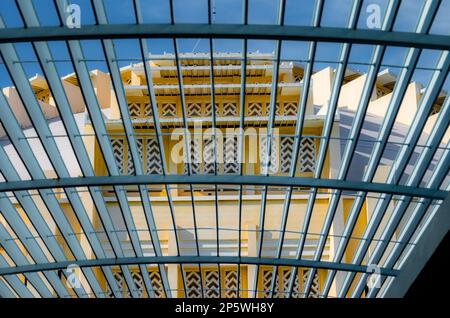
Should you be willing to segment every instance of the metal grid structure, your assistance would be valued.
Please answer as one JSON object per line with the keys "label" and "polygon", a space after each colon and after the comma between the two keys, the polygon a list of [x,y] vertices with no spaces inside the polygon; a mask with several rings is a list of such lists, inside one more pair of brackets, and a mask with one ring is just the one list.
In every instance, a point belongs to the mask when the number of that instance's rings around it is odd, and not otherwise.
{"label": "metal grid structure", "polygon": [[[235,296],[241,296],[245,289],[240,281],[242,265],[254,265],[257,273],[253,286],[247,286],[246,292],[258,290],[262,279],[268,279],[267,297],[308,297],[314,288],[315,273],[326,269],[326,278],[317,296],[326,298],[339,273],[337,297],[379,297],[402,294],[426,261],[414,253],[423,253],[421,245],[434,249],[449,228],[449,215],[444,212],[449,189],[450,147],[441,142],[450,125],[450,99],[447,95],[439,111],[439,117],[424,144],[419,143],[427,119],[447,80],[450,64],[450,36],[429,33],[443,1],[424,1],[414,30],[407,32],[394,30],[396,19],[402,10],[402,1],[388,0],[380,30],[367,30],[358,25],[365,1],[353,0],[345,26],[323,27],[321,21],[326,9],[326,0],[315,0],[311,24],[307,26],[285,26],[286,0],[279,0],[277,20],[273,25],[249,25],[249,0],[242,1],[242,24],[215,24],[212,0],[206,1],[207,23],[178,23],[172,0],[168,1],[169,16],[166,24],[150,24],[142,17],[141,0],[129,1],[135,24],[109,24],[106,6],[109,1],[92,0],[89,7],[96,23],[71,29],[65,26],[66,0],[54,0],[54,9],[61,26],[42,26],[35,7],[36,1],[16,0],[23,27],[8,27],[0,21],[0,53],[3,64],[16,88],[41,144],[55,172],[54,178],[45,175],[4,95],[0,94],[0,120],[9,140],[26,168],[29,178],[20,177],[4,149],[0,147],[0,169],[4,180],[0,185],[0,211],[6,223],[0,223],[0,244],[4,251],[0,256],[0,293],[2,297],[124,297],[122,285],[126,286],[130,297],[142,297],[135,275],[149,297],[171,297],[174,290],[170,288],[166,264],[180,264],[184,296],[196,295],[207,297],[211,291],[203,282],[202,267],[215,265],[217,269],[204,275],[217,276],[219,294],[228,287],[221,285],[221,275],[233,275]],[[311,80],[316,64],[324,63],[317,55],[319,43],[337,43],[339,49],[331,95],[326,113],[313,177],[297,177],[298,165],[292,164],[286,176],[271,176],[269,169],[259,175],[246,175],[241,163],[237,175],[223,175],[215,163],[212,175],[194,174],[191,161],[187,159],[186,174],[169,174],[167,165],[151,63],[147,63],[151,40],[160,38],[171,39],[182,109],[182,124],[189,159],[189,128],[182,71],[184,67],[179,40],[186,38],[205,39],[210,49],[205,58],[209,63],[212,130],[216,129],[217,122],[215,106],[214,43],[215,39],[232,39],[241,42],[243,53],[237,58],[241,72],[239,127],[245,126],[244,104],[246,96],[249,40],[274,40],[270,105],[267,121],[266,162],[270,161],[273,129],[276,125],[276,108],[282,46],[287,41],[303,41],[308,44],[307,58],[302,61],[304,67],[291,162],[298,162]],[[114,39],[133,39],[138,40],[140,59],[143,63],[161,166],[160,174],[145,174],[141,161],[137,136],[126,98]],[[340,92],[351,57],[352,45],[371,45],[372,55],[367,67],[365,85],[345,144],[340,168],[335,179],[321,178],[332,136]],[[399,70],[392,97],[370,155],[369,163],[361,180],[350,180],[348,176],[360,137],[371,95],[388,47],[406,48],[405,59]],[[91,68],[80,43],[85,40],[99,41],[105,57],[103,61],[110,75],[133,168],[132,175],[120,175],[100,105],[90,78]],[[69,174],[49,124],[41,110],[24,68],[27,62],[21,59],[14,44],[21,42],[30,43],[53,97],[71,147],[82,172],[81,178]],[[396,117],[413,74],[420,69],[419,60],[429,49],[439,53],[434,66],[428,68],[429,78],[415,115],[385,182],[373,182],[386,147],[391,141]],[[57,68],[60,62],[71,64],[82,92],[95,138],[107,168],[107,175],[96,175],[79,131]],[[238,198],[238,241],[236,255],[224,255],[220,251],[219,190],[227,185],[236,190]],[[193,190],[200,186],[208,186],[215,194],[215,255],[203,255],[198,239],[201,228],[196,222],[197,204]],[[245,187],[261,187],[260,225],[257,229],[257,256],[242,256],[242,200]],[[192,254],[183,256],[171,190],[176,185],[186,186],[192,208],[195,248]],[[307,209],[294,256],[285,258],[282,254],[292,195],[301,187],[309,188]],[[159,238],[163,230],[158,228],[148,190],[153,184],[165,189],[168,212],[172,221],[176,247],[176,255],[164,255]],[[267,198],[274,187],[282,188],[284,199],[276,253],[270,258],[263,255]],[[343,195],[351,195],[355,198],[332,260],[324,260],[323,255],[335,213]],[[302,257],[316,201],[323,188],[330,192],[330,199],[317,245],[311,258]],[[129,206],[126,186],[137,188],[154,255],[146,255]],[[345,260],[344,255],[366,198],[375,195],[377,201],[373,215],[357,245],[357,251],[351,260]],[[111,189],[120,207],[131,246],[131,255],[125,251],[103,195],[103,186]],[[66,195],[94,257],[88,257],[58,202],[57,190]],[[101,221],[104,233],[97,232],[81,200],[83,193],[89,195]],[[79,265],[85,284],[70,291],[65,283],[70,277],[71,264]],[[59,229],[59,240],[44,220],[32,196],[38,196]],[[366,283],[373,270],[369,264],[380,264],[381,288],[366,289]],[[70,58],[59,62],[52,55],[51,42],[62,42]],[[18,203],[37,231],[30,231],[13,202]],[[408,176],[403,173],[417,149],[421,149]],[[298,268],[309,269],[303,282],[297,287]],[[391,238],[406,214],[408,219],[394,242]],[[101,272],[108,286],[105,291],[98,280],[97,269]],[[101,240],[104,235],[113,253],[108,255]],[[381,224],[393,200],[395,204],[388,220]],[[282,283],[277,277],[282,268],[289,268]],[[243,134],[238,139],[239,157],[243,152]],[[225,265],[235,268],[234,272],[222,271]],[[272,268],[267,275],[258,274],[266,267]],[[196,277],[197,287],[192,286],[191,275]],[[438,164],[430,165],[438,152]],[[63,252],[61,240],[71,253]],[[151,272],[147,265],[156,266]],[[381,236],[374,236],[381,229]]]}

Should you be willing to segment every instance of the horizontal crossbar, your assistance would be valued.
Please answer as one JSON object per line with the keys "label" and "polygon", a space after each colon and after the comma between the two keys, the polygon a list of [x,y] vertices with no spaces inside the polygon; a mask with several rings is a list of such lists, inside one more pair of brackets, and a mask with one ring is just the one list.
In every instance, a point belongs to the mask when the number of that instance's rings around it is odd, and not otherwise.
{"label": "horizontal crossbar", "polygon": [[420,34],[408,32],[389,32],[377,30],[320,27],[302,26],[256,25],[222,24],[109,24],[104,25],[84,25],[79,28],[55,27],[6,28],[0,30],[0,43],[15,42],[97,39],[138,38],[227,38],[287,40],[307,41],[340,42],[366,44],[374,44],[446,50],[450,50],[450,37],[442,35]]}
{"label": "horizontal crossbar", "polygon": [[52,179],[40,179],[21,181],[16,181],[0,183],[0,192],[44,189],[98,186],[132,185],[181,184],[229,185],[248,185],[305,187],[329,189],[333,189],[347,191],[357,191],[389,194],[443,200],[445,199],[448,193],[447,191],[407,186],[387,184],[383,183],[362,182],[332,179],[321,179],[297,177],[269,176],[261,176],[249,175],[243,176],[231,175],[127,175],[125,176],[106,176],[84,177]]}
{"label": "horizontal crossbar", "polygon": [[[322,261],[304,260],[290,259],[247,257],[219,256],[163,256],[155,257],[138,257],[114,258],[87,260],[68,261],[52,263],[27,265],[14,267],[0,268],[0,276],[7,275],[35,272],[64,269],[71,265],[76,265],[81,268],[85,267],[108,266],[132,265],[149,264],[237,264],[285,266],[326,269],[332,269],[342,271],[372,273],[374,269],[370,269],[366,266],[342,263],[338,263]],[[393,269],[379,268],[379,274],[385,276],[396,276],[399,272]]]}

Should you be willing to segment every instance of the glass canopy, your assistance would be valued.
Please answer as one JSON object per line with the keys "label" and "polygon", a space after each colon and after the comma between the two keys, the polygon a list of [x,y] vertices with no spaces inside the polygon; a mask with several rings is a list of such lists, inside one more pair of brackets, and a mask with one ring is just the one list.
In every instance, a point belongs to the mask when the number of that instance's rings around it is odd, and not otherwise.
{"label": "glass canopy", "polygon": [[449,22],[450,1],[382,0],[77,0],[5,0],[0,3],[0,246],[0,297],[298,297],[379,297],[402,296],[450,227],[449,210],[450,171]]}

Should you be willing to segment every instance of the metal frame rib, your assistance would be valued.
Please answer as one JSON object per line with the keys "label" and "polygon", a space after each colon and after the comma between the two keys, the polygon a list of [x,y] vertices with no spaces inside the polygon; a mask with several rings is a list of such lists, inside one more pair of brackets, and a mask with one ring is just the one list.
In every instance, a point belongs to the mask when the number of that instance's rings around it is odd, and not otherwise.
{"label": "metal frame rib", "polygon": [[[117,165],[114,159],[112,147],[109,139],[101,110],[91,82],[90,74],[86,63],[84,57],[81,45],[78,41],[66,41],[71,59],[74,61],[73,66],[79,82],[81,91],[94,129],[99,146],[104,158],[108,172],[113,175],[118,175],[119,173]],[[133,251],[137,256],[142,255],[142,251],[137,233],[125,193],[123,187],[113,186],[114,193],[119,203],[120,210],[129,234]],[[128,268],[121,268],[126,282],[133,297],[137,296],[132,278]],[[64,14],[67,3],[65,0],[55,0],[55,3],[60,21],[64,20]]]}
{"label": "metal frame rib", "polygon": [[[272,79],[270,95],[270,112],[268,122],[266,141],[266,153],[262,163],[261,164],[264,170],[263,174],[267,176],[269,175],[273,167],[272,156],[271,157],[272,151],[273,129],[275,124],[276,108],[278,89],[279,67],[281,55],[281,48],[282,40],[277,40],[274,56],[274,62],[272,72]],[[265,218],[267,202],[267,197],[269,188],[266,184],[262,192],[262,203],[260,208],[259,225],[257,230],[258,236],[257,256],[261,257],[263,245],[265,228]],[[278,4],[277,25],[284,25],[285,4],[285,0],[279,0]],[[254,281],[254,287],[255,297],[258,297],[258,285],[260,273],[260,268],[258,264],[256,267],[256,277]],[[269,293],[272,293],[276,279],[275,275],[272,275],[272,286]]]}
{"label": "metal frame rib", "polygon": [[[448,84],[450,67],[450,43],[448,35],[429,34],[443,0],[424,1],[414,32],[400,32],[393,29],[402,4],[400,0],[389,0],[380,30],[357,28],[364,0],[352,1],[345,27],[322,27],[325,0],[314,0],[311,26],[285,25],[286,0],[278,0],[275,25],[249,24],[249,0],[242,0],[242,24],[219,24],[214,21],[213,0],[207,0],[207,23],[178,24],[173,0],[168,0],[169,24],[145,23],[140,0],[131,1],[135,24],[113,24],[105,0],[90,0],[88,5],[95,24],[72,28],[67,27],[66,10],[70,0],[53,0],[59,26],[44,26],[32,1],[14,0],[23,27],[8,28],[0,16],[0,56],[6,80],[11,81],[35,136],[28,136],[6,92],[0,91],[0,124],[7,147],[0,147],[0,211],[4,223],[0,223],[0,297],[124,297],[159,296],[149,273],[157,268],[165,296],[191,296],[186,276],[190,268],[199,272],[197,293],[205,298],[209,291],[204,283],[204,265],[218,270],[218,292],[221,297],[229,292],[222,285],[222,270],[226,264],[237,268],[236,296],[242,296],[242,266],[247,266],[249,279],[246,291],[250,297],[308,297],[313,289],[314,278],[319,270],[327,271],[318,296],[327,298],[334,287],[338,297],[369,297],[402,296],[431,254],[425,246],[435,249],[448,227],[446,208],[449,204],[450,141],[446,139],[450,123],[450,96],[443,89]],[[191,142],[196,131],[196,121],[188,118],[191,87],[185,61],[197,58],[180,53],[180,39],[207,40],[209,47],[200,57],[202,74],[211,82],[197,87],[210,91],[212,140],[214,170],[197,172]],[[215,39],[234,39],[242,41],[242,55],[230,58],[241,63],[230,68],[234,77],[240,69],[240,82],[231,87],[240,91],[238,113],[230,125],[240,128],[236,146],[239,170],[234,174],[221,173],[228,161],[217,157],[225,152],[217,137],[229,123],[223,118],[216,119],[216,101],[223,88],[220,57],[215,54]],[[315,66],[319,63],[336,64],[328,103],[322,106],[325,112],[321,136],[307,136],[320,140],[313,178],[298,173],[302,142],[308,122],[307,109]],[[123,83],[120,62],[137,60],[147,82],[137,88],[147,92],[152,114],[145,122],[157,142],[161,167],[159,172],[150,174],[141,159],[138,127],[130,112],[127,97],[130,87]],[[267,129],[264,158],[260,155],[260,173],[251,176],[244,171],[245,152],[246,94],[259,84],[270,97],[268,114],[260,121]],[[295,132],[289,170],[286,176],[277,176],[273,169],[274,132],[279,123],[277,112],[278,88],[288,86],[299,90],[297,111],[288,124]],[[59,75],[58,62],[68,62],[73,69],[86,110],[101,167],[106,166],[106,175],[96,175],[94,163],[78,126],[64,81]],[[368,67],[347,137],[334,137],[341,91],[348,66],[353,64]],[[361,137],[382,66],[399,69],[376,140],[365,140]],[[390,142],[408,88],[417,70],[426,70],[431,75],[402,142]],[[101,62],[106,66],[120,115],[117,120],[106,120],[88,62]],[[62,136],[56,135],[43,110],[35,88],[28,78],[26,62],[40,67],[64,131]],[[153,74],[155,70],[170,71],[175,83],[164,86],[176,91],[178,115],[173,126],[164,126],[167,118],[161,119],[157,99],[161,94]],[[260,191],[259,218],[255,220],[256,254],[242,255],[243,225],[246,215],[247,186]],[[185,174],[171,173],[164,146],[166,130],[179,126],[182,130]],[[116,161],[110,134],[110,122],[123,128],[125,154],[132,162],[133,173],[123,172]],[[221,187],[234,188],[233,203],[237,200],[238,226],[221,226]],[[155,57],[167,61],[170,66],[152,66],[149,44],[153,39],[170,39],[174,55]],[[374,142],[360,180],[349,179],[359,142]],[[188,205],[185,216],[191,222],[192,240],[185,240],[180,234],[181,219],[176,220],[174,190],[187,195],[180,199]],[[199,227],[203,208],[197,196],[197,187],[214,191],[209,217],[215,219],[215,226]],[[294,85],[279,84],[286,61],[303,64],[303,79]],[[388,144],[396,144],[399,150],[384,182],[374,182]],[[248,51],[248,40],[271,40],[275,42],[273,55],[254,58]],[[306,42],[307,58],[283,59],[281,49],[285,41]],[[333,139],[345,143],[339,168],[325,176]],[[135,39],[139,47],[138,58],[120,58],[115,39]],[[319,42],[339,44],[338,61],[320,61],[316,53]],[[306,201],[298,231],[288,231],[292,202],[299,198]],[[283,200],[279,227],[270,229],[266,219],[272,197]],[[369,63],[350,62],[351,53],[354,44],[373,45]],[[388,46],[407,48],[402,65],[383,64]],[[368,198],[374,198],[375,206],[359,238],[353,234]],[[329,201],[319,234],[313,233],[315,206],[326,195]],[[226,230],[237,233],[237,255],[225,254],[221,245]],[[85,59],[84,40],[96,40],[101,46],[99,59]],[[433,67],[417,67],[425,49],[441,51]],[[215,231],[215,247],[211,246],[211,255],[204,255],[200,231]],[[73,170],[64,159],[56,138],[64,138],[77,165]],[[67,284],[71,274],[69,264],[81,267],[82,285],[73,288]],[[380,269],[380,288],[365,288],[374,264]],[[61,41],[68,53],[64,60],[54,58],[50,43]],[[267,82],[255,84],[246,76],[249,70],[265,71]],[[34,60],[23,60],[15,43],[28,43]],[[348,196],[354,198],[342,227],[335,227],[344,213],[343,202]],[[168,229],[157,228],[160,202],[164,205]],[[423,133],[436,103],[440,107],[428,136]],[[274,250],[267,249],[265,233],[270,231],[280,236],[273,238]],[[291,241],[289,235],[296,234],[293,256],[283,258]],[[297,291],[299,268],[308,269],[308,275]],[[43,160],[50,165],[50,174],[45,170],[34,146],[43,149]],[[271,268],[260,291],[261,265]],[[167,231],[171,247],[163,253],[162,231]],[[279,280],[280,267],[290,268],[282,287]],[[311,258],[308,249],[312,235],[319,236]],[[156,199],[150,193],[152,187],[160,186],[163,194]],[[335,248],[327,260],[327,243],[332,238]],[[135,204],[129,197],[130,187],[138,190]],[[358,240],[354,255],[348,255],[352,240]],[[175,266],[177,278],[169,282],[169,273]],[[112,202],[117,212],[117,222],[107,202]],[[135,211],[145,219],[141,230]],[[110,197],[104,197],[105,189],[112,189]],[[54,189],[59,189],[64,199],[60,200]],[[120,239],[119,231],[124,231],[128,238]],[[283,195],[272,196],[273,187]],[[22,171],[14,163],[17,154]],[[135,279],[140,272],[143,282]]]}
{"label": "metal frame rib", "polygon": [[[427,146],[421,154],[407,183],[413,185],[418,185],[423,178],[444,135],[450,123],[450,97],[447,97],[445,102],[442,108],[435,126],[427,141]],[[407,208],[411,203],[411,197],[402,197],[401,200],[395,208],[393,213],[381,236],[381,240],[392,237]],[[446,150],[427,185],[428,188],[436,189],[441,185],[450,167],[450,159],[449,150]],[[370,256],[367,264],[378,264],[382,256],[385,252],[388,244],[380,242]],[[411,221],[418,217],[415,216],[424,214],[416,211],[425,211],[430,206],[431,200],[421,200],[410,219]],[[363,274],[354,290],[353,295],[359,295],[362,289],[362,285],[364,281]],[[407,225],[400,235],[404,237],[404,233],[408,233],[408,227]],[[368,295],[373,295],[375,291],[370,290]],[[409,236],[407,240],[399,240],[402,242],[409,242]],[[447,142],[447,148],[450,147],[450,142]],[[395,254],[393,251],[391,254]]]}
{"label": "metal frame rib", "polygon": [[[152,113],[158,146],[160,157],[163,175],[167,175],[167,166],[165,158],[165,152],[161,129],[159,122],[159,116],[156,95],[153,86],[153,76],[151,70],[151,65],[149,61],[147,64],[146,56],[148,49],[145,39],[140,39],[139,41],[143,65],[147,81],[147,88],[149,92],[150,101],[152,109]],[[165,188],[166,194],[173,227],[176,245],[177,255],[180,255],[179,242],[177,227],[175,221],[175,217],[173,204],[170,191],[168,186],[166,183]],[[143,22],[139,0],[134,0],[133,3],[135,10],[137,23],[142,24]],[[170,297],[171,293],[168,278],[163,276],[164,286],[167,286],[165,291],[167,296]]]}
{"label": "metal frame rib", "polygon": [[[449,52],[443,52],[438,63],[438,67],[442,70],[434,72],[430,83],[418,107],[418,110],[405,140],[410,146],[402,146],[395,162],[398,164],[392,166],[386,183],[393,184],[399,184],[401,173],[397,173],[404,171],[415,149],[411,145],[416,145],[425,124],[434,101],[437,97],[448,74],[450,67],[450,57]],[[379,199],[375,208],[373,216],[367,226],[362,241],[359,245],[354,257],[355,263],[360,263],[367,252],[372,239],[381,223],[382,218],[392,199],[392,195],[383,193],[382,198]],[[421,156],[412,174],[407,182],[407,185],[414,186],[418,186],[421,179],[431,161],[432,157],[428,151],[423,151]],[[396,211],[401,210],[405,211],[410,199],[407,201],[401,201],[395,208],[394,212],[389,221],[393,223],[396,219]],[[436,150],[437,144],[441,139],[434,140],[429,140],[431,149]],[[443,135],[448,127],[448,124],[444,127],[435,126],[434,128],[444,130]],[[348,277],[343,293],[347,290],[349,283],[352,279]],[[387,229],[388,233],[395,230],[391,229]],[[400,216],[404,213],[400,211]]]}
{"label": "metal frame rib", "polygon": [[[317,162],[314,173],[314,178],[321,178],[322,176],[326,156],[338,106],[338,102],[341,88],[344,78],[350,54],[351,44],[347,43],[344,43],[341,48],[338,67],[336,71],[329,103],[321,107],[327,107],[327,112],[322,133],[325,138],[321,140],[318,155]],[[314,188],[308,199],[307,208],[303,225],[302,235],[300,239],[296,255],[300,259],[302,256],[314,207],[317,196],[317,188]],[[347,24],[349,29],[354,29],[356,27],[362,5],[362,1],[355,0],[353,4]],[[308,297],[310,283],[313,279],[316,271],[312,268],[309,273],[307,282],[302,293],[306,297]]]}
{"label": "metal frame rib", "polygon": [[[186,102],[184,88],[182,69],[182,66],[178,52],[178,41],[174,36],[173,41],[174,54],[176,67],[178,86],[182,115],[182,119],[184,146],[184,159],[187,161],[183,164],[187,164],[187,174],[188,176],[192,175],[191,139],[191,136],[187,122]],[[194,226],[194,232],[197,256],[200,256],[199,250],[198,235],[196,223],[196,216],[194,198],[192,184],[189,184],[189,188],[191,196],[191,202]],[[171,25],[175,25],[175,20],[173,0],[169,0],[170,20]],[[182,264],[180,267],[182,274],[183,284],[185,288],[185,297],[187,294],[188,288],[187,288],[184,268]],[[201,265],[199,262],[198,266],[200,273],[200,284],[201,294],[204,295],[203,281]]]}
{"label": "metal frame rib", "polygon": [[[384,150],[387,144],[389,135],[395,122],[396,116],[399,110],[414,70],[419,58],[420,50],[416,49],[410,49],[407,54],[404,64],[405,68],[402,68],[397,80],[387,111],[388,116],[384,119],[380,130],[378,139],[380,142],[375,144],[365,173],[363,177],[363,181],[370,182],[373,180],[376,170],[381,159]],[[347,221],[344,229],[343,236],[345,239],[340,241],[335,257],[336,262],[341,260],[343,256],[351,234],[361,210],[367,192],[363,192],[355,200],[353,204]],[[422,17],[419,21],[416,27],[416,31],[420,33],[425,32],[430,28],[434,16],[437,12],[439,6],[439,2],[427,2],[422,12]],[[327,276],[325,283],[323,294],[327,295],[333,279],[336,273],[332,271]]]}
{"label": "metal frame rib", "polygon": [[[47,154],[58,176],[66,177],[69,176],[68,172],[64,164],[54,139],[47,137],[52,135],[35,96],[30,85],[21,64],[13,62],[19,59],[16,52],[12,44],[2,44],[0,50],[7,69],[13,81],[16,85],[18,93],[38,135],[39,139]],[[40,191],[40,196],[56,221],[67,244],[76,258],[84,259],[86,256],[77,238],[69,235],[73,230],[51,190]],[[12,125],[15,121],[17,125],[14,133],[9,135],[19,154],[29,159],[24,161],[26,165],[35,158],[28,143],[19,143],[19,138],[24,134],[14,118],[11,123]],[[77,194],[68,189],[66,194],[72,205],[77,216],[86,213]],[[28,166],[32,178],[45,178],[44,174],[37,163],[33,167]],[[92,272],[89,270],[86,274],[92,282],[95,291],[98,297],[102,297],[102,293]],[[86,234],[86,227],[90,227],[88,223],[81,222],[83,228]],[[89,235],[88,238],[91,243],[96,238]]]}
{"label": "metal frame rib", "polygon": [[310,26],[292,26],[243,24],[186,24],[179,23],[171,25],[161,24],[115,24],[82,26],[81,28],[49,27],[32,28],[28,29],[20,28],[10,28],[0,31],[0,43],[39,41],[79,40],[94,39],[141,38],[201,38],[252,39],[298,41],[308,41],[363,44],[390,45],[395,46],[444,50],[450,49],[450,45],[447,36],[441,35],[419,34],[411,32],[386,32],[375,30],[326,27],[315,28]]}
{"label": "metal frame rib", "polygon": [[[357,145],[369,103],[376,81],[379,70],[386,48],[385,46],[376,46],[374,50],[369,69],[357,110],[344,152],[340,170],[338,175],[338,179],[345,180],[349,171],[353,156]],[[337,190],[331,194],[331,198],[329,202],[325,220],[319,238],[319,243],[314,255],[314,259],[321,259],[335,215],[339,206],[342,193],[342,190]],[[400,1],[391,1],[388,6],[382,29],[389,32],[392,28],[400,6]],[[312,283],[313,275],[311,275],[306,282],[305,291],[305,295],[309,294]]]}
{"label": "metal frame rib", "polygon": [[[295,177],[298,165],[298,161],[300,152],[300,148],[307,105],[309,93],[310,93],[310,84],[312,80],[312,76],[314,63],[314,59],[317,46],[317,42],[311,42],[309,45],[308,58],[303,78],[303,85],[301,89],[301,95],[299,103],[297,121],[295,133],[295,138],[297,138],[292,155],[290,171],[290,177]],[[291,186],[286,194],[286,200],[283,206],[281,229],[283,231],[279,239],[277,256],[281,258],[284,240],[284,233],[286,228],[293,190]],[[314,14],[312,20],[312,25],[315,27],[319,27],[324,5],[324,0],[315,0]],[[288,285],[287,297],[292,297],[293,286],[297,277],[297,268],[292,268]],[[298,259],[302,257],[301,256],[296,258]]]}
{"label": "metal frame rib", "polygon": [[[48,46],[46,42],[34,42],[33,47],[41,67],[48,82],[49,87],[56,102],[56,104],[73,150],[75,156],[82,172],[86,176],[94,176],[94,172],[85,147],[82,140],[81,141],[79,130],[76,123],[65,91],[58,74],[55,64],[50,62],[53,58]],[[100,216],[101,225],[106,229],[105,233],[112,247],[114,255],[117,255],[117,250],[121,253],[121,247],[113,226],[112,221],[103,198],[97,187],[89,187],[89,192],[95,206]],[[35,27],[39,26],[39,22],[31,2],[19,0],[17,4],[22,16],[25,20],[26,25]],[[111,288],[118,297],[116,283],[109,268],[102,269]],[[105,253],[103,248],[97,248],[94,250],[99,257],[104,257]],[[90,226],[90,233],[95,232],[92,224]],[[87,218],[84,223],[93,223]],[[79,216],[84,218],[84,215]]]}
{"label": "metal frame rib", "polygon": [[[103,48],[112,79],[113,86],[118,103],[122,121],[126,135],[129,149],[130,149],[135,175],[142,175],[143,171],[142,164],[138,149],[133,126],[131,120],[123,84],[112,40],[102,40]],[[161,256],[162,254],[158,233],[156,231],[156,224],[154,218],[152,209],[147,190],[145,186],[139,186],[139,192],[146,221],[148,230],[150,234],[152,245],[156,256]],[[108,21],[102,0],[93,0],[93,5],[94,11],[97,21],[101,24],[107,24]],[[146,289],[149,294],[153,292],[147,268],[144,266],[139,266],[145,285]],[[163,281],[163,285],[168,282],[166,270],[163,265],[158,267]]]}

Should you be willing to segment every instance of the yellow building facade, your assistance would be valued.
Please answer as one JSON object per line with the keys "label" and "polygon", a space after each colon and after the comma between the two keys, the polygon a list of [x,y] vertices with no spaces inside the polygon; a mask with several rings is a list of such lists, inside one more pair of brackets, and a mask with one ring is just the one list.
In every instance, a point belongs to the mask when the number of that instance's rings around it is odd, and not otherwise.
{"label": "yellow building facade", "polygon": [[[330,67],[319,70],[313,74],[300,135],[295,135],[302,93],[304,71],[301,65],[291,62],[280,62],[270,152],[267,135],[270,127],[271,86],[274,68],[271,54],[250,54],[246,69],[246,84],[243,92],[241,83],[243,64],[234,54],[216,54],[212,65],[206,54],[180,54],[182,78],[178,78],[177,65],[173,55],[150,56],[152,84],[157,104],[153,105],[143,64],[132,64],[120,70],[143,172],[149,175],[172,175],[189,173],[193,175],[255,175],[317,177],[317,163],[326,113],[334,79],[334,70]],[[125,258],[135,256],[132,234],[137,236],[144,257],[156,255],[151,235],[158,235],[162,256],[231,256],[314,259],[332,190],[319,188],[310,218],[306,217],[311,188],[293,188],[288,210],[284,212],[288,187],[245,185],[223,185],[155,184],[147,186],[145,193],[148,197],[155,224],[154,228],[149,227],[149,221],[138,186],[100,188],[116,230],[116,234],[122,245]],[[137,265],[124,272],[120,266],[113,267],[113,275],[122,296],[142,296],[167,297],[166,290],[170,289],[172,297],[289,297],[301,297],[311,268],[248,264],[170,264]],[[91,72],[91,81],[104,117],[104,122],[120,175],[131,175],[135,172],[121,113],[109,74],[96,70]],[[327,179],[336,179],[341,160],[341,133],[339,112],[355,112],[367,75],[348,70],[341,90],[337,114],[333,124],[332,137],[320,177]],[[73,112],[88,119],[79,121],[83,141],[97,176],[108,176],[108,168],[94,133],[77,79],[75,73],[62,79]],[[355,196],[345,194],[336,211],[320,262],[332,261]],[[374,118],[382,118],[391,97],[395,76],[380,72],[368,109]],[[44,79],[38,76],[29,80],[48,121],[59,119],[55,102]],[[95,257],[80,223],[65,193],[56,191],[56,197],[86,254]],[[87,191],[79,188],[82,202],[108,255],[114,254],[96,207]],[[344,260],[351,261],[375,204],[368,197],[345,252]],[[417,83],[410,83],[398,117],[404,126],[410,125],[422,93]],[[14,87],[3,89],[14,114],[25,131],[30,125]],[[67,259],[74,258],[42,200],[32,198],[65,251]],[[319,268],[312,281],[310,296],[319,298],[328,270]],[[107,297],[115,295],[99,266],[94,270]],[[131,214],[129,219],[118,197],[117,191],[123,191]],[[14,206],[31,229],[32,223],[17,201]],[[334,297],[340,283],[339,272],[328,295]],[[375,179],[383,181],[389,170],[379,167]],[[299,149],[294,174],[292,167],[295,146]],[[211,68],[214,73],[214,92],[211,91]],[[86,290],[91,290],[86,278],[81,278]],[[43,169],[47,176],[51,178],[55,171]],[[301,255],[295,255],[302,241]],[[75,167],[71,176],[80,175]],[[130,232],[130,220],[136,229]],[[148,283],[153,290],[144,287]]]}

